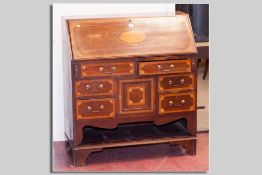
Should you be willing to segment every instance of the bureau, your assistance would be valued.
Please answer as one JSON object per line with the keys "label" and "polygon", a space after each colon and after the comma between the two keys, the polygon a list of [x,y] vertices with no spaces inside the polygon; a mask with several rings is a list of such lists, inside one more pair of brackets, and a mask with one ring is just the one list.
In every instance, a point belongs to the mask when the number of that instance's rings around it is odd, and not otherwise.
{"label": "bureau", "polygon": [[196,112],[197,100],[196,49],[189,17],[185,14],[177,15],[154,15],[150,16],[142,15],[123,17],[99,18],[64,18],[63,43],[64,87],[65,120],[66,150],[72,154],[74,166],[85,166],[90,153],[109,148],[167,143],[171,145],[180,145],[188,155],[196,155],[196,124],[197,119]]}

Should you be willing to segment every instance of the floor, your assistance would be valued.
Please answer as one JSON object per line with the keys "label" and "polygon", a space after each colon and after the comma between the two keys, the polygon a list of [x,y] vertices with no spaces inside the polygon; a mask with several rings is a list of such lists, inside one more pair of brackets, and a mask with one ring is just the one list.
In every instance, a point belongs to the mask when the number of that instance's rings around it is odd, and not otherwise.
{"label": "floor", "polygon": [[185,154],[182,148],[178,146],[171,146],[168,144],[150,145],[144,146],[128,147],[109,149],[104,150],[104,151],[91,154],[87,162],[88,165],[84,167],[73,167],[71,159],[69,155],[65,152],[64,145],[63,141],[53,143],[53,172],[204,172],[208,171],[208,155],[209,133],[200,133],[196,136],[198,137],[197,146],[197,151],[196,156],[183,155]]}
{"label": "floor", "polygon": [[200,131],[204,131],[209,130],[209,75],[208,73],[204,81],[203,78],[202,80],[204,69],[204,62],[201,62],[198,69],[198,96],[197,100],[198,106],[205,106],[205,109],[198,109],[197,112],[197,130]]}

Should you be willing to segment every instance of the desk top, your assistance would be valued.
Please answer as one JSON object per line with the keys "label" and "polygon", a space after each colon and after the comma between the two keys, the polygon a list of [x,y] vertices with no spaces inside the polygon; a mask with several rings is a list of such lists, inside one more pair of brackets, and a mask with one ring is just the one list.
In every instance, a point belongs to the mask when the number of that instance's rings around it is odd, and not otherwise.
{"label": "desk top", "polygon": [[170,55],[196,54],[196,48],[192,30],[188,15],[159,16],[125,17],[105,18],[67,19],[68,25],[73,59],[78,60],[83,60],[105,58],[133,57],[140,56]]}

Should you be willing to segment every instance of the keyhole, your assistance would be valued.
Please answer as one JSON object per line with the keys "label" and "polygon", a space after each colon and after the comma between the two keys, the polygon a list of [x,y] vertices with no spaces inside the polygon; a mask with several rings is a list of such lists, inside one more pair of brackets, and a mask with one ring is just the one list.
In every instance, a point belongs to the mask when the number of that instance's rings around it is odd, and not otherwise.
{"label": "keyhole", "polygon": [[132,20],[129,20],[128,28],[129,26],[129,28],[133,28],[134,27],[134,23],[133,25]]}

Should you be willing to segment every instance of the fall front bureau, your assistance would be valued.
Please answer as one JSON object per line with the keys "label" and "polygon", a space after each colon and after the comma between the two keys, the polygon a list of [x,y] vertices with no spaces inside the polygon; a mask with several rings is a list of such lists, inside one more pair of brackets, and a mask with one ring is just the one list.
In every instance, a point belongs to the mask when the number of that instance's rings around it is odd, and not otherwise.
{"label": "fall front bureau", "polygon": [[172,145],[181,145],[189,155],[194,155],[196,151],[196,103],[197,99],[196,62],[196,49],[189,18],[186,14],[167,16],[149,16],[97,18],[65,19],[63,48],[64,82],[65,116],[65,134],[68,140],[66,144],[66,150],[72,154],[74,166],[85,166],[88,154],[108,148],[163,143],[168,143]]}

